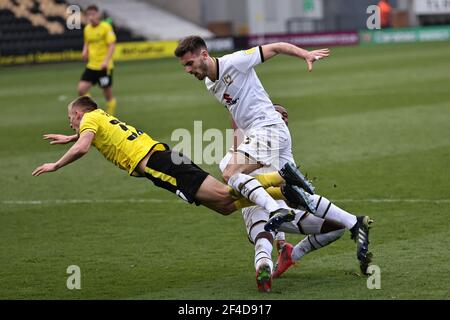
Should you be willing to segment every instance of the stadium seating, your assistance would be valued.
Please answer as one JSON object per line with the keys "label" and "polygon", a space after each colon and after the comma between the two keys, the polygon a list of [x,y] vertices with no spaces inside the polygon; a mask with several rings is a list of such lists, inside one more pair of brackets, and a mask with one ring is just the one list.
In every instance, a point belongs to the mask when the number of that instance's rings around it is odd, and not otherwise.
{"label": "stadium seating", "polygon": [[189,35],[195,34],[207,38],[214,36],[212,32],[179,16],[145,1],[133,0],[110,0],[106,1],[92,0],[75,0],[76,3],[85,6],[93,3],[98,5],[102,10],[106,10],[113,19],[129,29],[134,30],[149,40],[176,40]]}
{"label": "stadium seating", "polygon": [[[67,15],[66,11],[68,4],[62,0],[0,0],[0,55],[4,56],[13,55],[24,55],[39,52],[53,52],[67,50],[81,50],[83,43],[83,36],[82,29],[69,30],[66,26],[66,19]],[[126,28],[113,25],[117,36],[118,42],[143,40],[143,38],[134,35]]]}

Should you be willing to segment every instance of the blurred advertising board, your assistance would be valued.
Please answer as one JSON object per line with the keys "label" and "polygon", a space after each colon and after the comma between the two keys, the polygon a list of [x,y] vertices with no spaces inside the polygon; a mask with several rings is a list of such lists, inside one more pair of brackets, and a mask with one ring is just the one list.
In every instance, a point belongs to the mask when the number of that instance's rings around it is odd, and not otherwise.
{"label": "blurred advertising board", "polygon": [[450,14],[450,1],[448,0],[414,0],[414,13],[418,15],[425,15],[446,14]]}
{"label": "blurred advertising board", "polygon": [[[178,43],[177,41],[152,41],[150,42],[137,42],[117,43],[114,55],[114,61],[120,61],[146,59],[172,57],[175,49]],[[8,65],[23,64],[57,62],[82,61],[81,50],[63,50],[65,51],[53,52],[37,52],[24,55],[14,55],[4,56],[0,55],[0,65]]]}
{"label": "blurred advertising board", "polygon": [[335,32],[315,33],[293,34],[271,34],[250,36],[248,40],[248,47],[251,47],[274,42],[288,42],[295,45],[304,47],[317,46],[327,46],[350,45],[357,45],[359,42],[359,36],[357,31],[350,31],[346,32]]}
{"label": "blurred advertising board", "polygon": [[446,41],[450,39],[450,26],[435,26],[431,27],[410,28],[394,29],[370,30],[360,32],[360,36],[361,44],[373,44],[396,43],[418,42],[435,41]]}

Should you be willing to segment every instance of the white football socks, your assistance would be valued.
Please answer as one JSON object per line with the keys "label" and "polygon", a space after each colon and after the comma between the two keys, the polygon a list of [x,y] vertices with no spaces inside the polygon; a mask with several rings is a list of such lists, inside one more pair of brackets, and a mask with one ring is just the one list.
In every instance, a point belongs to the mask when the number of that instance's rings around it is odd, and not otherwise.
{"label": "white football socks", "polygon": [[285,233],[280,231],[276,233],[274,240],[280,241],[284,241],[286,240]]}
{"label": "white football socks", "polygon": [[270,213],[280,209],[280,205],[271,197],[263,187],[260,182],[253,177],[241,173],[237,173],[230,177],[228,181],[228,185],[248,199],[266,210]]}
{"label": "white football socks", "polygon": [[348,229],[350,229],[355,225],[357,221],[357,217],[354,215],[349,213],[333,204],[327,198],[315,194],[310,197],[313,199],[313,205],[316,209],[315,216],[321,218],[339,223],[343,225]]}
{"label": "white football socks", "polygon": [[301,241],[293,248],[291,257],[294,261],[298,261],[302,257],[311,251],[319,249],[326,246],[335,241],[343,235],[346,229],[337,230],[322,234],[309,235]]}
{"label": "white football socks", "polygon": [[273,247],[271,242],[268,239],[264,238],[259,238],[255,244],[255,261],[254,259],[255,270],[257,271],[261,265],[269,265],[271,271],[272,273],[273,267],[273,263],[271,255]]}

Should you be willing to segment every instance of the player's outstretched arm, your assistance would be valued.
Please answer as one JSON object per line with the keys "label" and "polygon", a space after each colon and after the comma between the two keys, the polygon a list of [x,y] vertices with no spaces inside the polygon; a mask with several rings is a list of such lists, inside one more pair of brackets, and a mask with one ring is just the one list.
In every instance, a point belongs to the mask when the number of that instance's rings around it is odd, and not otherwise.
{"label": "player's outstretched arm", "polygon": [[310,51],[301,48],[296,46],[289,43],[281,42],[269,44],[262,46],[262,51],[264,58],[264,60],[268,60],[273,57],[279,54],[283,54],[298,57],[304,59],[306,62],[308,67],[308,71],[312,71],[312,66],[314,62],[320,59],[328,57],[330,55],[330,51],[328,48]]}
{"label": "player's outstretched arm", "polygon": [[50,140],[50,144],[66,144],[70,142],[74,142],[78,140],[78,136],[77,134],[68,136],[70,135],[54,134],[44,134],[43,137],[44,140]]}
{"label": "player's outstretched arm", "polygon": [[44,173],[48,172],[52,172],[57,170],[75,161],[85,155],[89,150],[91,144],[95,136],[94,132],[88,131],[82,133],[77,141],[57,162],[44,164],[36,168],[32,173],[33,176],[38,176]]}

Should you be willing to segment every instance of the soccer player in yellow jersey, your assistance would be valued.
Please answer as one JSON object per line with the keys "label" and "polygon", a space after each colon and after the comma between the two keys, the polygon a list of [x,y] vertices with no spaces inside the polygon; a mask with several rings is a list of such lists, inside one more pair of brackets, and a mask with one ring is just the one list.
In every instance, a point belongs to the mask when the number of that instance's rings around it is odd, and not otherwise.
{"label": "soccer player in yellow jersey", "polygon": [[267,176],[278,172],[263,174],[248,181],[243,185],[237,186],[234,190],[214,178],[180,153],[169,149],[167,145],[153,139],[145,133],[121,121],[98,108],[94,100],[87,96],[81,96],[68,105],[68,116],[71,127],[75,130],[76,134],[72,135],[49,134],[44,135],[44,139],[51,140],[50,144],[65,144],[71,142],[76,142],[57,162],[44,164],[38,167],[32,172],[32,176],[38,176],[44,173],[55,171],[80,158],[88,152],[91,145],[95,146],[105,158],[133,176],[148,178],[157,186],[165,189],[174,193],[187,202],[201,204],[222,214],[227,215],[240,208],[256,204],[262,207],[269,212],[274,213],[282,212],[290,209],[279,205],[266,190],[270,190],[276,198],[287,199],[277,191],[270,184],[263,185]]}
{"label": "soccer player in yellow jersey", "polygon": [[92,5],[86,8],[86,16],[89,24],[84,28],[84,44],[82,54],[84,60],[87,60],[86,68],[82,75],[78,85],[78,93],[80,96],[87,95],[92,86],[98,84],[102,89],[106,102],[107,112],[114,116],[116,105],[116,100],[113,95],[112,91],[113,75],[113,54],[115,49],[116,37],[112,27],[108,22],[101,21],[101,14],[97,6]]}

